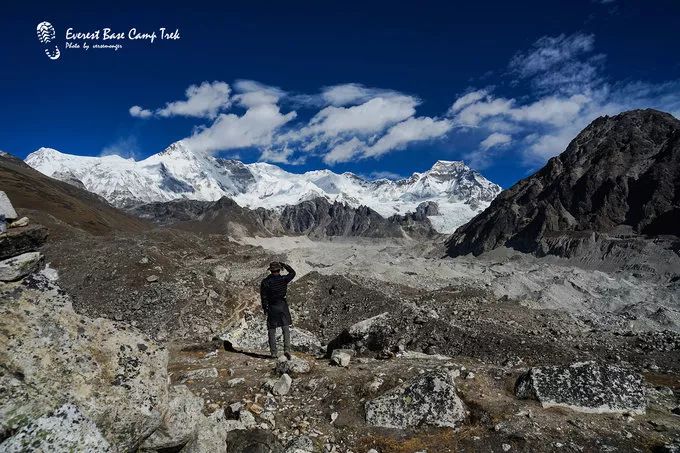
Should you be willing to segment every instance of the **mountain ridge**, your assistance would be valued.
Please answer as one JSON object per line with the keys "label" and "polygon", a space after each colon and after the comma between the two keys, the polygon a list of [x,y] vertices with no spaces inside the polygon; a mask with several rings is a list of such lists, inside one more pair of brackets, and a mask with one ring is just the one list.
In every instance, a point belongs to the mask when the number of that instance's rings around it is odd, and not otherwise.
{"label": "mountain ridge", "polygon": [[642,237],[648,235],[678,235],[677,225],[680,218],[680,121],[668,113],[648,109],[627,111],[612,117],[604,116],[595,120],[575,137],[563,153],[551,159],[542,169],[499,194],[486,210],[458,229],[448,240],[448,256],[471,254],[477,255],[501,246],[507,246],[523,252],[566,256],[598,249],[603,253],[611,254],[610,245],[601,245],[609,238]]}
{"label": "mountain ridge", "polygon": [[304,173],[290,173],[273,164],[259,162],[246,164],[238,160],[220,158],[193,152],[181,141],[172,144],[165,150],[139,161],[114,155],[101,157],[69,155],[50,148],[41,148],[25,158],[28,164],[44,174],[73,183],[80,183],[90,191],[102,196],[117,207],[129,208],[148,203],[169,201],[182,198],[203,201],[216,201],[226,195],[242,207],[276,209],[321,197],[333,201],[347,202],[351,207],[367,206],[386,218],[396,214],[403,215],[415,211],[421,202],[433,201],[439,205],[440,214],[430,217],[437,231],[449,233],[485,208],[500,191],[500,187],[459,161],[439,160],[428,170],[400,180],[381,179],[369,180],[350,172],[339,174],[327,169],[309,171]]}

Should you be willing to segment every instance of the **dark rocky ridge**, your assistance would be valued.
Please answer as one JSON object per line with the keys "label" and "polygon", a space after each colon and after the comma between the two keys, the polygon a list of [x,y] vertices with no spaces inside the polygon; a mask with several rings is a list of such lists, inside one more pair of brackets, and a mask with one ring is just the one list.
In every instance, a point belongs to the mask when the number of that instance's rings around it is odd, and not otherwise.
{"label": "dark rocky ridge", "polygon": [[101,197],[74,185],[51,178],[35,170],[19,159],[6,153],[0,153],[0,187],[4,190],[21,216],[26,215],[49,228],[52,234],[58,233],[63,229],[59,226],[67,225],[91,234],[99,235],[110,234],[114,232],[138,232],[150,229],[152,225],[125,213],[112,206]]}
{"label": "dark rocky ridge", "polygon": [[669,114],[649,109],[628,111],[613,117],[604,116],[594,121],[573,140],[562,154],[551,159],[541,170],[501,193],[486,210],[458,229],[447,242],[448,254],[453,257],[470,253],[477,255],[501,246],[539,255],[555,254],[561,256],[571,256],[580,253],[584,241],[596,242],[663,235],[678,235],[680,218],[680,121]]}
{"label": "dark rocky ridge", "polygon": [[180,200],[153,203],[137,206],[129,211],[133,214],[161,225],[210,233],[219,233],[237,236],[255,236],[304,235],[317,238],[342,236],[347,237],[378,237],[382,238],[425,237],[434,237],[438,234],[433,228],[427,216],[437,214],[437,204],[432,202],[424,203],[413,213],[392,216],[386,219],[373,210],[365,206],[353,207],[341,202],[331,202],[323,196],[285,207],[280,211],[261,208],[253,209],[242,207],[229,198],[224,197],[219,200],[212,202],[192,200]]}

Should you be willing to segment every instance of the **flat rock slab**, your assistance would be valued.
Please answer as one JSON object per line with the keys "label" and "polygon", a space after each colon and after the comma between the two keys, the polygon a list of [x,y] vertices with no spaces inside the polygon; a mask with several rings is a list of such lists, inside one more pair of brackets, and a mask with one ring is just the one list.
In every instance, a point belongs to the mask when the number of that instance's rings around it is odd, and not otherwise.
{"label": "flat rock slab", "polygon": [[646,407],[642,378],[636,373],[622,366],[599,364],[592,362],[581,362],[566,366],[553,366],[532,368],[517,379],[515,393],[518,398],[538,400],[543,407],[565,407],[579,412],[596,413],[625,413],[644,414]]}
{"label": "flat rock slab", "polygon": [[461,399],[458,397],[454,380],[454,373],[448,370],[439,369],[417,376],[405,385],[395,388],[372,400],[365,403],[366,423],[373,426],[401,429],[423,425],[428,425],[442,427],[457,427],[467,416],[467,411]]}
{"label": "flat rock slab", "polygon": [[9,282],[18,280],[38,270],[43,262],[43,255],[39,252],[28,252],[17,256],[0,261],[0,281]]}
{"label": "flat rock slab", "polygon": [[[257,318],[247,321],[243,318],[239,325],[231,329],[218,337],[229,345],[234,351],[264,354],[269,354],[268,337],[267,333],[266,320]],[[290,327],[291,339],[291,345],[293,350],[315,354],[320,352],[321,348],[321,342],[315,335],[308,331],[294,327]],[[282,337],[281,330],[277,328],[277,343],[282,343]]]}

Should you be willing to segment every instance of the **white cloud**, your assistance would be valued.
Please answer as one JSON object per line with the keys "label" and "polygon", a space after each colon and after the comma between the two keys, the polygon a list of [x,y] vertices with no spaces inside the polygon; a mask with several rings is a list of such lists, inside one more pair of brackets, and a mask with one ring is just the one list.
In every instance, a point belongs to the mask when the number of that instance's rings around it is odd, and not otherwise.
{"label": "white cloud", "polygon": [[304,133],[309,134],[322,134],[328,137],[333,137],[344,133],[367,134],[380,132],[390,125],[411,117],[415,114],[415,108],[419,102],[415,97],[403,95],[394,95],[385,97],[380,96],[369,100],[362,104],[349,107],[340,107],[330,106],[323,109],[312,118],[307,129]]}
{"label": "white cloud", "polygon": [[365,143],[355,137],[343,143],[341,143],[335,146],[323,156],[323,161],[328,164],[332,164],[351,161],[356,156],[360,154],[365,147]]}
{"label": "white cloud", "polygon": [[129,113],[133,116],[143,118],[147,118],[153,115],[163,117],[181,116],[203,118],[215,118],[219,111],[226,109],[231,105],[230,95],[231,89],[227,83],[216,81],[214,82],[204,82],[199,85],[191,85],[186,90],[186,100],[174,101],[166,103],[165,107],[152,111],[136,105],[129,109]]}
{"label": "white cloud", "polygon": [[303,164],[305,161],[305,156],[301,155],[294,159],[295,150],[292,148],[285,147],[281,149],[276,149],[269,147],[262,150],[258,161],[263,161],[282,164],[297,165]]}
{"label": "white cloud", "polygon": [[138,141],[135,136],[127,136],[119,139],[103,148],[99,156],[107,156],[114,155],[126,158],[138,158],[140,150]]}
{"label": "white cloud", "polygon": [[190,147],[198,151],[211,152],[248,147],[265,147],[271,145],[273,136],[276,130],[296,117],[296,112],[282,113],[277,105],[269,104],[262,104],[250,108],[241,116],[233,114],[220,114],[212,125],[200,128],[191,136],[184,140]]}
{"label": "white cloud", "polygon": [[131,107],[130,106],[129,112],[131,116],[141,118],[147,118],[152,116],[154,114],[150,110],[144,109],[141,107],[136,105]]}
{"label": "white cloud", "polygon": [[175,116],[201,117],[214,118],[220,110],[228,108],[231,102],[229,97],[231,90],[227,83],[215,81],[216,82],[204,82],[200,85],[190,85],[185,92],[187,99],[183,101],[176,101],[167,103],[165,107],[156,111],[156,114],[164,117]]}
{"label": "white cloud", "polygon": [[448,112],[460,132],[478,135],[481,143],[477,149],[466,154],[464,158],[479,169],[489,164],[497,153],[498,139],[513,136],[512,142],[503,143],[504,147],[516,143],[523,143],[522,147],[517,149],[526,165],[539,167],[549,158],[563,151],[574,137],[595,118],[604,115],[612,115],[635,108],[656,108],[677,115],[680,111],[680,80],[657,84],[639,82],[611,83],[602,75],[604,59],[603,55],[594,55],[594,36],[581,34],[539,38],[529,51],[517,53],[510,62],[511,76],[520,78],[512,82],[528,84],[529,94],[521,99],[496,96],[488,90],[471,91],[455,100]]}
{"label": "white cloud", "polygon": [[335,106],[340,106],[351,105],[365,102],[376,97],[386,97],[399,96],[400,94],[392,90],[372,88],[368,88],[361,84],[355,83],[347,83],[322,88],[321,96],[322,101],[327,104]]}
{"label": "white cloud", "polygon": [[554,93],[558,92],[570,94],[579,92],[584,86],[597,82],[604,59],[604,55],[590,55],[594,48],[594,35],[576,33],[569,36],[562,34],[555,37],[545,36],[537,40],[529,51],[517,53],[511,60],[509,64],[510,70],[522,79],[530,79],[534,88],[543,93]]}
{"label": "white cloud", "polygon": [[388,171],[372,171],[368,176],[369,179],[382,179],[399,180],[404,178],[404,176],[400,174],[394,172]]}
{"label": "white cloud", "polygon": [[512,137],[510,135],[499,133],[493,133],[490,135],[480,143],[480,148],[485,151],[491,148],[508,144],[512,141]]}
{"label": "white cloud", "polygon": [[487,97],[488,93],[486,90],[476,90],[468,93],[458,98],[453,104],[450,108],[448,114],[452,115],[457,113],[465,107],[471,104],[475,103],[484,98]]}
{"label": "white cloud", "polygon": [[234,83],[235,90],[238,94],[234,96],[234,100],[242,106],[247,108],[265,104],[276,104],[281,99],[286,96],[285,92],[279,88],[270,86],[251,80],[239,80]]}
{"label": "white cloud", "polygon": [[450,131],[453,126],[450,120],[446,119],[439,120],[428,117],[419,117],[417,118],[410,118],[390,128],[386,134],[369,147],[363,153],[363,157],[375,157],[380,156],[390,151],[402,149],[406,146],[414,142],[429,140],[440,137]]}
{"label": "white cloud", "polygon": [[[456,124],[462,126],[475,127],[479,125],[481,121],[487,118],[496,116],[506,114],[511,110],[515,101],[511,99],[498,98],[496,99],[489,95],[488,94],[476,101],[467,103],[454,117]],[[454,104],[460,100],[460,97]],[[450,113],[453,110],[449,109]]]}

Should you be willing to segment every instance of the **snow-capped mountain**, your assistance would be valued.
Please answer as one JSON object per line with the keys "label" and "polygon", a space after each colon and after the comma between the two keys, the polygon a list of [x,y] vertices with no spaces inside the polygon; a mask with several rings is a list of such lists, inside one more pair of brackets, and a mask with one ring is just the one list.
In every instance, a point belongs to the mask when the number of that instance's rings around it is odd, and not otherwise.
{"label": "snow-capped mountain", "polygon": [[487,207],[502,189],[459,161],[439,161],[429,170],[398,181],[384,179],[368,180],[351,173],[338,174],[328,170],[311,171],[300,174],[290,173],[274,165],[263,163],[245,164],[237,160],[229,160],[191,151],[182,141],[173,144],[164,151],[139,161],[114,155],[98,157],[69,155],[50,148],[41,148],[26,157],[26,163],[46,175],[72,183],[80,182],[88,190],[100,195],[116,206],[127,207],[144,203],[173,200],[182,198],[211,201],[227,196],[242,206],[254,208],[261,207],[273,209],[318,197],[325,197],[332,201],[341,201],[353,206],[366,205],[386,217],[414,211],[419,204],[425,201],[438,202],[439,215],[429,217],[434,227],[442,233],[450,233]]}

